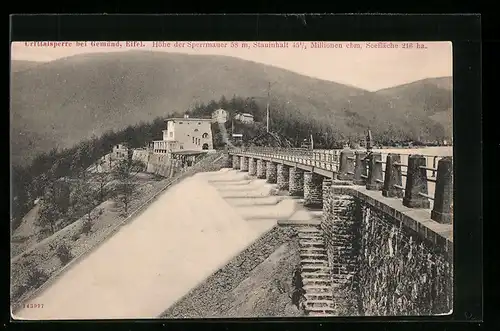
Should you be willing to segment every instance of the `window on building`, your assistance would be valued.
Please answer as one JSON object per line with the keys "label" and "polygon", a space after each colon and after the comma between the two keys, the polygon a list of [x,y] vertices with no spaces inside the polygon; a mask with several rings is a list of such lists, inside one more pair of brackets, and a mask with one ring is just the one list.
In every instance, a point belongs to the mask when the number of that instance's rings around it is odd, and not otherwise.
{"label": "window on building", "polygon": [[195,137],[192,137],[192,142],[195,143]]}
{"label": "window on building", "polygon": [[169,135],[169,137],[173,137],[173,132],[170,132]]}
{"label": "window on building", "polygon": [[208,133],[204,133],[202,136],[202,138],[206,139],[207,137],[208,139]]}
{"label": "window on building", "polygon": [[194,132],[198,132],[200,130],[196,129],[195,128]]}
{"label": "window on building", "polygon": [[179,122],[179,124],[183,124],[183,122]]}
{"label": "window on building", "polygon": [[198,125],[201,125],[201,122],[198,122]]}

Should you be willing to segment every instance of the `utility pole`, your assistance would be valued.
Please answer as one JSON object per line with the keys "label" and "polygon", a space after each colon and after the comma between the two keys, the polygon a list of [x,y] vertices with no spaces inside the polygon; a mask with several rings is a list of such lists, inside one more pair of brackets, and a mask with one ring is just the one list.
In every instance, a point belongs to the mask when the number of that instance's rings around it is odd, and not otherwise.
{"label": "utility pole", "polygon": [[368,152],[371,152],[372,148],[372,144],[373,140],[372,137],[371,130],[368,129],[367,131],[366,140],[366,148]]}
{"label": "utility pole", "polygon": [[266,112],[266,121],[267,131],[269,134],[269,122],[270,116],[269,112],[270,100],[270,92],[271,82],[269,82],[268,85],[267,101]]}

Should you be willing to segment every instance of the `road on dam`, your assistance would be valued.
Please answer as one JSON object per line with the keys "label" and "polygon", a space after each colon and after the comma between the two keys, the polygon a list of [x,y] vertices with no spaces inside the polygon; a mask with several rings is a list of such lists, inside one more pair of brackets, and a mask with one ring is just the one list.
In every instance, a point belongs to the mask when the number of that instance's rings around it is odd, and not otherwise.
{"label": "road on dam", "polygon": [[186,179],[166,191],[144,211],[96,249],[61,275],[49,286],[27,303],[44,304],[42,309],[22,309],[16,312],[14,318],[29,320],[49,319],[53,320],[86,319],[156,318],[167,308],[239,253],[276,224],[277,219],[290,219],[300,211],[303,219],[305,210],[297,210],[297,200],[270,194],[274,186],[258,179],[248,179],[244,173],[227,169],[216,172],[202,173]]}

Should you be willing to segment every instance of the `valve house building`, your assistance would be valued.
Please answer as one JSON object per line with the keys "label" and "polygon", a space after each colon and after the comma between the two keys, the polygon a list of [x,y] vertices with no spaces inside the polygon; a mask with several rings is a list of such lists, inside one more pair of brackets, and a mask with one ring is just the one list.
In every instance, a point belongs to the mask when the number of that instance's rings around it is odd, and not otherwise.
{"label": "valve house building", "polygon": [[197,151],[202,152],[210,150],[213,150],[213,140],[211,126],[212,119],[194,118],[190,118],[187,114],[182,118],[170,118],[165,121],[167,125],[166,130],[163,130],[163,140],[153,141],[153,149],[154,153],[165,154],[170,154],[175,152],[186,151],[195,152]]}

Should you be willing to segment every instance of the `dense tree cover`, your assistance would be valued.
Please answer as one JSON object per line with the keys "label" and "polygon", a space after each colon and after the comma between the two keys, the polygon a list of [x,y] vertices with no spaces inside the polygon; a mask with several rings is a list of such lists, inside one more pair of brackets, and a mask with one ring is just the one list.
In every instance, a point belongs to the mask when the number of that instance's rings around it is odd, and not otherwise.
{"label": "dense tree cover", "polygon": [[[134,126],[129,126],[121,131],[108,131],[100,137],[93,137],[89,140],[83,141],[72,148],[60,150],[54,148],[50,152],[39,154],[29,166],[13,166],[11,175],[12,185],[12,201],[11,224],[14,229],[18,226],[21,219],[33,206],[34,201],[39,197],[44,196],[45,188],[50,187],[58,178],[65,177],[85,176],[84,170],[95,163],[103,156],[112,151],[113,145],[124,142],[132,148],[144,147],[153,140],[162,139],[162,132],[165,128],[164,118],[157,118],[149,123],[140,123]],[[103,196],[103,191],[99,189],[99,194]],[[181,116],[174,113],[173,116]]]}
{"label": "dense tree cover", "polygon": [[[235,145],[258,146],[287,146],[300,147],[303,140],[313,136],[315,148],[341,148],[345,142],[363,142],[367,128],[371,129],[376,144],[391,145],[411,141],[417,146],[421,137],[433,137],[438,140],[446,139],[445,131],[442,125],[429,119],[423,119],[410,113],[406,114],[406,122],[401,125],[378,119],[368,113],[360,114],[353,110],[352,105],[355,101],[346,103],[341,113],[327,113],[318,118],[306,115],[308,111],[300,110],[288,101],[270,98],[270,135],[266,131],[266,100],[233,95],[229,100],[223,95],[218,101],[212,100],[207,103],[197,103],[187,112],[193,117],[210,118],[213,111],[220,108],[229,111],[229,119],[225,126],[227,134],[243,133],[242,143],[232,141]],[[33,205],[34,200],[42,195],[45,188],[59,178],[68,176],[85,175],[84,171],[103,156],[111,151],[113,144],[126,143],[132,148],[144,147],[153,140],[162,139],[162,132],[165,128],[164,118],[157,118],[149,123],[142,123],[117,131],[109,131],[100,136],[83,141],[71,148],[61,150],[53,149],[49,152],[38,155],[29,166],[13,166],[12,171],[12,215],[11,220],[13,228],[17,227],[21,218]],[[218,124],[212,124],[214,148],[223,148],[225,144]],[[244,124],[232,119],[237,112],[244,112],[254,115],[255,124]],[[182,116],[182,113],[173,113],[169,116]],[[101,198],[103,198],[102,184],[100,192]],[[338,116],[343,117],[339,121]],[[103,183],[107,181],[103,178]]]}
{"label": "dense tree cover", "polygon": [[113,177],[118,180],[118,183],[115,190],[115,194],[121,204],[123,213],[126,217],[129,211],[129,206],[136,188],[138,187],[135,181],[136,175],[144,169],[145,165],[142,161],[134,160],[130,157],[119,161],[112,173]]}

